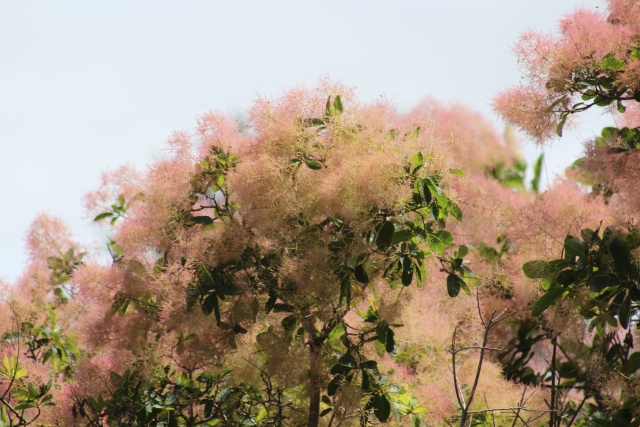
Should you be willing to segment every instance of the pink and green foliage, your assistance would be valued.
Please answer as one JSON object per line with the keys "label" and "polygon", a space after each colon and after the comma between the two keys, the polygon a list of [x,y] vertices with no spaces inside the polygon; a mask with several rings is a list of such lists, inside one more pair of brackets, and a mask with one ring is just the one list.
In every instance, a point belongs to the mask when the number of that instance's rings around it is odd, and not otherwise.
{"label": "pink and green foliage", "polygon": [[[213,113],[200,118],[196,137],[200,139],[199,148],[191,149],[191,135],[177,135],[172,140],[173,156],[158,161],[140,181],[141,199],[129,208],[123,221],[116,224],[113,248],[120,254],[109,269],[122,276],[118,288],[110,290],[113,302],[91,328],[100,331],[95,351],[129,350],[147,370],[155,366],[164,373],[161,389],[175,394],[186,387],[205,405],[187,415],[181,408],[168,415],[169,422],[203,423],[219,417],[224,407],[207,408],[208,393],[220,393],[221,382],[227,382],[225,390],[238,381],[230,372],[210,372],[205,368],[235,366],[244,372],[240,379],[258,388],[243,389],[235,397],[263,403],[266,419],[286,420],[307,417],[310,426],[319,422],[322,389],[326,388],[323,413],[338,419],[361,418],[364,423],[371,414],[381,421],[388,420],[393,403],[388,380],[381,376],[371,352],[395,353],[394,324],[399,296],[411,283],[423,284],[435,258],[446,275],[447,294],[457,296],[461,289],[466,291],[473,274],[463,262],[467,246],[452,252],[453,236],[444,229],[446,219],[462,220],[461,208],[443,192],[441,185],[462,173],[448,166],[447,158],[435,148],[436,138],[422,135],[420,128],[401,123],[387,104],[358,104],[348,89],[338,86],[321,90],[295,89],[276,101],[258,100],[250,115],[254,135],[241,135],[234,123]],[[164,414],[160,407],[132,416],[141,424]],[[303,411],[290,394],[303,383],[305,387],[296,392],[309,409]],[[115,416],[92,407],[94,421]],[[325,352],[326,342],[338,340],[339,352]],[[275,407],[266,390],[280,395]],[[364,305],[365,312],[353,318],[351,313]],[[132,335],[124,340],[118,334],[125,329]],[[350,403],[336,406],[351,392]],[[141,347],[149,349],[149,353],[134,354]],[[203,352],[204,344],[217,350]],[[214,375],[209,384],[202,375]],[[118,336],[119,347],[109,339]],[[208,385],[204,389],[193,378]]]}
{"label": "pink and green foliage", "polygon": [[[351,88],[326,80],[316,88],[295,87],[278,98],[259,97],[249,110],[248,133],[223,114],[212,112],[198,118],[196,130],[171,135],[168,152],[140,172],[126,166],[104,174],[101,187],[85,198],[88,216],[110,229],[109,263],[73,243],[61,221],[41,214],[27,236],[30,260],[18,282],[2,286],[0,366],[0,426],[44,425],[79,426],[328,426],[389,423],[406,425],[581,426],[589,423],[619,427],[638,427],[640,356],[633,349],[638,321],[638,234],[634,222],[640,202],[633,187],[638,133],[636,59],[640,12],[635,2],[610,0],[608,15],[580,9],[563,20],[558,38],[527,32],[516,47],[528,83],[497,96],[495,106],[510,123],[540,142],[562,129],[567,118],[594,105],[626,108],[624,127],[605,129],[567,176],[542,192],[539,183],[542,159],[535,164],[531,191],[524,181],[525,166],[509,128],[502,137],[484,118],[464,106],[427,101],[403,116],[387,102],[360,102]],[[572,178],[600,190],[587,195]]]}
{"label": "pink and green foliage", "polygon": [[[540,320],[538,325],[522,323],[516,343],[520,348],[503,355],[509,366],[507,376],[531,383],[551,382],[551,408],[557,409],[550,418],[551,426],[580,424],[580,416],[586,416],[599,425],[639,425],[640,392],[637,375],[640,365],[640,352],[633,352],[639,313],[640,287],[637,217],[640,212],[640,200],[636,189],[640,136],[637,115],[640,92],[638,73],[640,65],[640,6],[636,1],[610,0],[606,12],[579,10],[561,20],[561,37],[553,38],[530,32],[523,35],[515,50],[521,62],[528,83],[500,94],[494,101],[497,111],[508,121],[540,143],[551,137],[554,130],[561,137],[564,123],[570,116],[595,106],[604,107],[613,114],[622,114],[621,127],[605,127],[600,136],[585,144],[585,154],[567,172],[567,176],[593,188],[594,214],[599,210],[599,225],[575,224],[562,239],[561,251],[541,257],[534,257],[522,266],[527,277],[541,280],[543,294],[533,306],[532,315]],[[546,342],[551,343],[550,366],[546,373],[536,376],[530,359],[533,347]],[[559,332],[557,324],[571,317],[583,320],[583,326],[573,331],[574,336]]]}
{"label": "pink and green foliage", "polygon": [[[571,182],[560,182],[538,196],[502,173],[520,162],[516,144],[498,135],[480,116],[462,107],[422,106],[402,117],[387,103],[359,103],[350,89],[335,83],[311,90],[299,87],[276,99],[259,98],[250,111],[251,133],[243,133],[226,116],[212,113],[200,117],[194,134],[174,134],[168,143],[172,151],[140,173],[127,169],[106,175],[101,189],[86,198],[89,215],[111,226],[110,264],[81,252],[56,220],[39,218],[29,238],[33,256],[23,278],[4,293],[5,305],[18,308],[6,318],[16,326],[4,330],[9,366],[18,355],[25,372],[20,385],[2,380],[7,392],[2,403],[7,424],[112,425],[325,425],[389,422],[419,424],[465,423],[487,408],[517,408],[527,396],[526,410],[544,411],[543,400],[550,392],[545,386],[525,397],[522,385],[505,379],[524,380],[507,353],[492,356],[482,350],[480,370],[473,337],[498,340],[516,342],[521,325],[532,320],[525,311],[484,328],[493,310],[514,309],[532,304],[539,296],[536,282],[522,275],[521,265],[532,258],[548,258],[559,251],[566,229],[594,226],[612,210],[597,199],[586,198]],[[20,414],[13,413],[22,394],[10,390],[30,383],[44,391]],[[512,410],[482,413],[483,419],[506,425],[520,418]],[[556,324],[577,332],[580,319],[557,315]],[[544,371],[546,344],[541,343],[541,354],[528,362]],[[488,151],[481,157],[464,148],[474,143]],[[451,374],[452,352],[455,356],[455,378]]]}
{"label": "pink and green foliage", "polygon": [[556,37],[529,30],[522,34],[514,50],[525,78],[525,83],[502,92],[494,100],[494,106],[506,120],[527,134],[537,142],[542,143],[556,133],[560,135],[567,119],[572,115],[596,106],[615,108],[621,112],[625,110],[624,101],[640,101],[640,89],[638,75],[640,68],[640,47],[638,43],[638,22],[640,18],[640,9],[634,0],[609,0],[608,13],[580,9],[560,20],[561,35]]}
{"label": "pink and green foliage", "polygon": [[[29,302],[52,314],[31,323],[33,336],[48,327],[57,334],[56,349],[67,355],[67,366],[50,358],[35,358],[53,377],[55,409],[11,421],[12,426],[32,422],[91,425],[199,425],[228,424],[371,423],[389,420],[438,423],[459,413],[445,350],[457,324],[459,344],[478,332],[474,298],[466,296],[477,283],[465,257],[478,264],[478,284],[483,287],[507,251],[503,235],[512,219],[509,209],[519,209],[532,198],[527,192],[515,193],[497,182],[490,171],[497,166],[510,166],[519,155],[478,115],[460,107],[425,113],[424,106],[402,117],[387,103],[359,103],[349,88],[334,84],[311,90],[299,87],[276,99],[259,98],[250,111],[251,135],[240,132],[234,122],[214,112],[200,117],[195,134],[175,134],[169,142],[171,155],[158,159],[143,175],[128,169],[106,175],[102,188],[86,198],[90,216],[113,225],[109,266],[82,255],[63,235],[57,253],[36,253],[19,289],[33,296]],[[490,387],[519,388],[502,380],[499,365],[486,360],[478,389],[498,407],[518,404]],[[457,381],[473,381],[473,357],[457,354]],[[470,142],[507,151],[480,158],[461,148]],[[530,299],[531,290],[516,290],[504,280],[494,286]],[[29,338],[25,333],[12,339],[26,356]],[[491,243],[499,240],[504,248],[482,261]],[[498,201],[501,197],[514,198],[508,210]],[[420,342],[418,354],[403,342]],[[486,223],[489,212],[502,220]],[[7,295],[7,304],[15,304],[15,296]],[[465,412],[482,405],[478,399]],[[453,246],[454,239],[467,245]]]}

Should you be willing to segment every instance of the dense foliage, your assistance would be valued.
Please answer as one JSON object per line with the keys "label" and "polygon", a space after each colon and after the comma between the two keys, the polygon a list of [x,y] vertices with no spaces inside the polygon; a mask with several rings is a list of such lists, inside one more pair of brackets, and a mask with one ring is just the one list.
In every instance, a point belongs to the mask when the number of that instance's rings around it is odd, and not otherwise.
{"label": "dense foliage", "polygon": [[156,160],[143,173],[126,166],[103,174],[102,186],[85,197],[88,217],[109,230],[108,257],[75,243],[61,220],[42,214],[36,218],[27,237],[30,261],[18,282],[1,287],[0,334],[0,426],[326,426],[392,424],[412,425],[520,425],[636,427],[640,425],[640,353],[635,351],[640,305],[640,234],[635,220],[640,204],[635,191],[638,137],[640,5],[627,0],[610,0],[608,14],[579,10],[561,21],[561,34],[556,38],[525,32],[515,50],[522,60],[528,83],[496,96],[495,108],[507,121],[539,142],[560,134],[572,116],[594,106],[613,109],[623,120],[586,145],[585,155],[547,189],[541,189],[542,157],[533,165],[533,181],[525,182],[526,165],[510,128],[501,137],[483,117],[461,105],[445,105],[430,99],[403,116],[385,101],[361,103],[350,88],[324,79],[315,89],[295,88],[276,99],[257,98],[250,110],[246,129],[222,114],[208,113],[199,118],[195,133],[175,133],[169,141],[170,154]]}

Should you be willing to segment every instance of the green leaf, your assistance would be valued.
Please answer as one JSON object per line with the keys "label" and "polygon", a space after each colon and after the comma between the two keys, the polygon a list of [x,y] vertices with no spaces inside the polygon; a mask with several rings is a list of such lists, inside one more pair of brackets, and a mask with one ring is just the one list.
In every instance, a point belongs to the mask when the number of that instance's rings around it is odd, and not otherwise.
{"label": "green leaf", "polygon": [[104,213],[97,215],[94,219],[95,222],[99,221],[106,218],[112,217],[114,214],[110,212],[104,212]]}
{"label": "green leaf", "polygon": [[538,260],[526,262],[523,266],[523,271],[527,277],[534,279],[551,277],[568,267],[573,265],[572,261],[565,259],[560,259],[549,262]]}
{"label": "green leaf", "polygon": [[365,369],[376,370],[378,369],[377,362],[372,360],[367,360],[369,361],[365,361],[360,364],[360,369]]}
{"label": "green leaf", "polygon": [[341,375],[336,375],[329,383],[327,387],[327,392],[328,396],[331,396],[336,395],[335,394],[342,384],[343,378],[345,378]]}
{"label": "green leaf", "polygon": [[544,157],[544,153],[538,157],[538,158],[534,165],[534,171],[533,169],[534,174],[533,178],[531,181],[531,185],[533,190],[537,193],[539,192],[539,184],[541,176],[542,168]]}
{"label": "green leaf", "polygon": [[379,249],[384,250],[388,248],[391,244],[395,230],[393,223],[389,221],[385,221],[379,231],[376,239],[376,243]]}
{"label": "green leaf", "polygon": [[452,237],[451,233],[445,230],[438,230],[434,232],[433,231],[433,235],[437,237],[444,245],[448,246],[453,244],[454,242],[453,235]]}
{"label": "green leaf", "polygon": [[29,383],[28,386],[28,396],[29,400],[33,400],[39,397],[39,391],[35,386],[33,383]]}
{"label": "green leaf", "polygon": [[418,178],[415,183],[416,190],[418,191],[417,195],[419,200],[415,202],[423,205],[421,206],[427,206],[432,200],[432,194],[430,189],[425,180],[421,178]]}
{"label": "green leaf", "polygon": [[453,273],[450,273],[447,278],[447,290],[450,297],[457,297],[463,284],[466,286],[466,284],[460,277]]}
{"label": "green leaf", "polygon": [[334,105],[334,109],[341,114],[343,111],[343,106],[340,95],[336,95],[336,96],[333,103]]}
{"label": "green leaf", "polygon": [[461,210],[457,204],[451,201],[448,202],[447,208],[448,212],[458,221],[462,221],[463,217],[463,214]]}
{"label": "green leaf", "polygon": [[600,65],[603,69],[608,70],[616,71],[624,69],[625,63],[623,60],[616,58],[611,54],[607,54],[600,60]]}
{"label": "green leaf", "polygon": [[425,166],[424,164],[419,164],[421,165],[416,166],[413,170],[411,174],[413,176],[417,176],[418,173],[423,170]]}
{"label": "green leaf", "polygon": [[166,405],[170,405],[172,404],[176,401],[177,397],[175,393],[171,391],[167,393],[164,400],[164,404]]}
{"label": "green leaf", "polygon": [[617,277],[609,274],[597,274],[592,276],[589,282],[589,286],[595,290],[600,291],[608,287],[615,286],[620,283]]}
{"label": "green leaf", "polygon": [[322,417],[326,416],[328,414],[332,411],[332,408],[327,408],[325,409],[321,412],[319,416]]}
{"label": "green leaf", "polygon": [[213,310],[215,317],[218,324],[220,323],[220,310],[218,297],[214,292],[204,299],[202,306],[202,310],[204,315],[210,315]]}
{"label": "green leaf", "polygon": [[411,283],[413,279],[413,264],[410,258],[406,256],[404,256],[402,264],[403,264],[402,283],[405,286],[409,286]]}
{"label": "green leaf", "polygon": [[385,321],[381,321],[377,323],[376,328],[377,338],[382,344],[386,344],[387,340],[387,334],[389,330],[388,323]]}
{"label": "green leaf", "polygon": [[532,312],[532,316],[536,317],[543,313],[543,312],[560,298],[565,292],[565,288],[558,286],[551,289],[540,298],[534,305]]}
{"label": "green leaf", "polygon": [[463,291],[468,295],[471,295],[471,292],[466,282],[461,278],[460,279],[460,286]]}
{"label": "green leaf", "polygon": [[395,345],[394,334],[393,330],[389,328],[386,332],[386,339],[385,350],[389,353],[393,353],[395,349]]}
{"label": "green leaf", "polygon": [[301,122],[304,127],[308,127],[323,126],[326,124],[325,120],[318,118],[308,118],[301,121]]}
{"label": "green leaf", "polygon": [[606,127],[602,129],[601,135],[603,139],[608,140],[616,138],[619,136],[619,129],[615,127]]}
{"label": "green leaf", "polygon": [[567,235],[564,242],[565,256],[566,259],[572,259],[575,257],[586,258],[587,248],[585,242],[575,237]]}
{"label": "green leaf", "polygon": [[591,243],[598,242],[598,234],[592,230],[588,228],[586,228],[581,230],[581,236],[584,241],[588,243]]}
{"label": "green leaf", "polygon": [[265,310],[267,314],[271,312],[273,309],[276,303],[277,299],[277,295],[273,293],[271,293],[270,295],[269,293],[269,298],[265,304]]}
{"label": "green leaf", "polygon": [[214,221],[211,217],[207,216],[192,216],[190,220],[196,224],[205,225],[209,225],[213,223]]}
{"label": "green leaf", "polygon": [[420,152],[419,152],[415,154],[410,158],[411,161],[416,167],[420,165],[424,164],[424,158],[422,153]]}
{"label": "green leaf", "polygon": [[322,164],[317,161],[310,159],[304,159],[304,161],[308,168],[312,169],[313,170],[318,170],[322,169]]}
{"label": "green leaf", "polygon": [[631,255],[629,250],[622,239],[618,238],[614,238],[610,240],[608,246],[608,250],[614,261],[615,266],[618,273],[623,278],[627,278],[631,265]]}
{"label": "green leaf", "polygon": [[346,298],[347,304],[347,306],[350,306],[350,289],[351,279],[349,275],[342,280],[341,285],[340,296],[339,301],[340,305]]}
{"label": "green leaf", "polygon": [[563,133],[563,129],[567,119],[568,115],[569,114],[562,114],[559,122],[557,123],[556,128],[556,134],[560,137],[562,137]]}
{"label": "green leaf", "polygon": [[459,169],[449,169],[449,173],[452,174],[460,176],[464,176],[466,175],[465,172]]}
{"label": "green leaf", "polygon": [[388,419],[391,411],[391,407],[389,402],[386,396],[378,394],[372,398],[372,404],[374,409],[374,413],[380,422],[386,422]]}
{"label": "green leaf", "polygon": [[409,241],[413,236],[413,231],[409,229],[404,229],[406,230],[395,231],[391,240],[391,245],[394,246],[402,242]]}
{"label": "green leaf", "polygon": [[424,278],[426,278],[426,269],[423,264],[421,260],[417,259],[419,260],[416,260],[414,270],[417,276],[417,282],[416,284],[419,289],[422,286]]}
{"label": "green leaf", "polygon": [[547,277],[551,274],[549,274],[548,262],[540,260],[531,261],[527,262],[523,265],[523,271],[527,277],[534,279]]}
{"label": "green leaf", "polygon": [[362,379],[361,388],[364,393],[369,392],[371,387],[370,386],[370,381],[368,373],[365,371],[363,371],[362,374]]}
{"label": "green leaf", "polygon": [[618,310],[618,316],[620,324],[625,330],[628,329],[631,310],[631,305],[632,301],[631,294],[630,292],[623,301]]}
{"label": "green leaf", "polygon": [[197,272],[199,280],[202,284],[203,281],[207,286],[212,287],[216,285],[216,282],[211,274],[208,270],[204,265],[202,265],[198,267]]}
{"label": "green leaf", "polygon": [[298,320],[297,319],[294,315],[290,315],[290,316],[285,317],[281,322],[282,327],[289,333],[293,333],[293,332],[296,328],[298,324]]}
{"label": "green leaf", "polygon": [[457,253],[457,257],[460,258],[464,258],[468,253],[468,247],[465,245],[461,245],[458,250]]}
{"label": "green leaf", "polygon": [[594,100],[594,104],[602,107],[610,105],[614,100],[614,99],[615,98],[598,95]]}
{"label": "green leaf", "polygon": [[233,326],[233,330],[234,334],[245,334],[249,331],[243,327],[239,324],[237,324]]}
{"label": "green leaf", "polygon": [[566,288],[567,287],[572,283],[573,283],[576,277],[576,272],[572,270],[563,270],[557,275],[556,279],[557,283],[561,284],[562,285]]}
{"label": "green leaf", "polygon": [[352,258],[348,258],[345,264],[346,264],[347,267],[352,270],[355,271],[356,266],[354,260]]}
{"label": "green leaf", "polygon": [[350,367],[346,367],[340,364],[336,364],[331,369],[329,374],[336,375],[338,374],[345,375],[352,369]]}
{"label": "green leaf", "polygon": [[355,271],[354,275],[357,281],[361,283],[366,284],[369,282],[369,279],[365,269],[364,270],[364,265],[360,264],[355,267]]}
{"label": "green leaf", "polygon": [[355,359],[351,354],[347,353],[348,354],[343,355],[338,361],[339,364],[346,367],[351,368],[357,368],[357,364]]}
{"label": "green leaf", "polygon": [[280,303],[275,303],[273,309],[275,313],[282,312],[293,312],[293,308],[290,304]]}
{"label": "green leaf", "polygon": [[634,352],[629,356],[628,361],[628,370],[629,374],[633,374],[634,373],[638,370],[640,369],[640,352]]}

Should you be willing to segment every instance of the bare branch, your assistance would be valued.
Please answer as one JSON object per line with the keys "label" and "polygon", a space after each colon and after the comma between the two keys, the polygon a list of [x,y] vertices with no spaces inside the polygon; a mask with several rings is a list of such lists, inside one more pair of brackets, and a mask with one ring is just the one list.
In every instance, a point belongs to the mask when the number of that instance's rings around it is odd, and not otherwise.
{"label": "bare branch", "polygon": [[[489,341],[489,335],[491,328],[501,321],[509,317],[514,315],[517,311],[508,312],[505,308],[499,315],[495,309],[486,322],[482,315],[479,299],[479,291],[476,291],[476,297],[479,317],[484,327],[483,339],[481,344],[472,337],[472,339],[476,344],[476,346],[469,346],[460,348],[456,348],[456,338],[458,327],[454,330],[450,352],[452,355],[452,368],[450,368],[453,376],[457,400],[461,408],[460,427],[465,427],[466,422],[470,415],[477,413],[488,413],[503,411],[511,411],[522,410],[524,395],[523,393],[518,407],[510,408],[489,409],[478,411],[469,411],[478,386],[486,350],[494,350],[501,351],[502,349],[488,346]],[[471,349],[476,349],[480,350],[476,372],[472,387],[466,402],[457,377],[456,366],[456,357],[457,353]]]}

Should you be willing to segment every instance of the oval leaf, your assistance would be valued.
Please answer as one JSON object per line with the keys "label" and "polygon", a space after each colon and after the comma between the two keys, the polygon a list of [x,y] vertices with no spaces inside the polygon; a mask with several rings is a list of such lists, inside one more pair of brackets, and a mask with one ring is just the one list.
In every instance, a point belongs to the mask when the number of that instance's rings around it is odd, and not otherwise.
{"label": "oval leaf", "polygon": [[454,274],[452,273],[447,276],[447,290],[450,297],[457,297],[459,293],[463,283],[462,279]]}
{"label": "oval leaf", "polygon": [[207,216],[195,216],[190,219],[196,224],[205,225],[209,225],[213,223],[213,219],[211,217]]}
{"label": "oval leaf", "polygon": [[533,317],[538,316],[541,314],[556,301],[562,296],[565,291],[564,287],[558,286],[550,290],[539,299],[535,304],[532,311]]}
{"label": "oval leaf", "polygon": [[377,395],[372,398],[372,404],[374,409],[374,413],[380,422],[386,422],[388,419],[391,411],[391,407],[389,402],[385,395]]}
{"label": "oval leaf", "polygon": [[376,240],[376,243],[379,249],[385,249],[390,246],[393,239],[395,228],[392,222],[385,221],[378,233]]}
{"label": "oval leaf", "polygon": [[631,310],[631,304],[632,300],[630,292],[624,300],[620,306],[618,312],[618,316],[620,324],[626,331],[629,325],[629,321]]}
{"label": "oval leaf", "polygon": [[528,262],[523,265],[523,271],[527,277],[534,279],[551,277],[573,264],[570,260],[563,259],[561,260],[556,260],[549,262],[538,260]]}
{"label": "oval leaf", "polygon": [[309,159],[305,159],[304,161],[307,166],[308,167],[313,170],[320,170],[322,167],[321,163],[320,163],[317,161]]}
{"label": "oval leaf", "polygon": [[572,236],[568,235],[565,239],[564,243],[565,255],[566,258],[571,259],[577,256],[577,257],[586,258],[586,244],[581,240]]}
{"label": "oval leaf", "polygon": [[95,217],[94,220],[96,222],[109,217],[113,216],[113,213],[109,212],[105,212],[105,213],[100,214]]}
{"label": "oval leaf", "polygon": [[369,279],[365,269],[364,268],[362,264],[360,264],[355,267],[355,271],[354,274],[357,281],[361,283],[366,284],[369,282]]}

